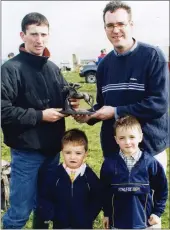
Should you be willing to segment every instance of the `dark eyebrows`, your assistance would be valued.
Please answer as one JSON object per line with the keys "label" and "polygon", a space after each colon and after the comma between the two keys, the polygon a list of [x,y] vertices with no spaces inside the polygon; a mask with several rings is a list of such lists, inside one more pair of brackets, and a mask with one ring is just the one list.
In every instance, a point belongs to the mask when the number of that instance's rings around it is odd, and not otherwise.
{"label": "dark eyebrows", "polygon": [[114,23],[112,23],[104,24],[107,26],[111,25],[122,24],[123,25],[128,23],[129,22],[126,23],[122,21]]}
{"label": "dark eyebrows", "polygon": [[36,35],[40,34],[44,36],[44,35],[48,35],[48,33],[42,33],[34,32],[29,33],[32,35]]}

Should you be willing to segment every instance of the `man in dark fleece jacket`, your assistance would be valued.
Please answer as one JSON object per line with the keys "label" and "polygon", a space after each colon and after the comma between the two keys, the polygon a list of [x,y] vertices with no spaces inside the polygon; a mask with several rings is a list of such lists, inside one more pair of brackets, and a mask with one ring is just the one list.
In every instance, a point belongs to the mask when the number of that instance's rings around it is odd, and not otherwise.
{"label": "man in dark fleece jacket", "polygon": [[79,122],[86,122],[90,125],[94,124],[98,121],[103,121],[101,129],[101,144],[104,156],[105,157],[110,157],[112,153],[119,152],[119,147],[113,137],[112,127],[118,117],[121,117],[127,114],[137,117],[141,124],[144,136],[139,148],[141,148],[151,153],[160,161],[166,170],[167,158],[165,149],[169,146],[168,123],[168,87],[169,75],[168,66],[162,51],[158,48],[136,41],[132,36],[132,32],[133,26],[131,8],[126,4],[119,1],[113,1],[107,4],[103,12],[103,17],[106,34],[111,43],[113,44],[114,50],[109,53],[99,64],[96,75],[97,83],[97,103],[94,107],[96,114],[89,116],[76,116],[75,119]]}
{"label": "man in dark fleece jacket", "polygon": [[[38,13],[30,13],[25,16],[22,21],[22,31],[20,35],[24,43],[19,48],[20,53],[13,58],[2,65],[1,74],[2,83],[1,85],[2,101],[1,105],[2,123],[2,128],[4,136],[4,143],[11,148],[11,173],[10,196],[10,207],[3,217],[3,228],[8,229],[22,229],[28,219],[31,212],[35,206],[35,201],[37,185],[37,176],[39,168],[44,161],[59,163],[59,153],[61,149],[61,139],[65,130],[64,115],[60,114],[56,108],[63,108],[65,96],[62,91],[63,88],[67,83],[61,74],[59,68],[52,62],[48,60],[50,53],[46,47],[49,36],[49,23],[45,16]],[[72,102],[75,106],[77,102]]]}

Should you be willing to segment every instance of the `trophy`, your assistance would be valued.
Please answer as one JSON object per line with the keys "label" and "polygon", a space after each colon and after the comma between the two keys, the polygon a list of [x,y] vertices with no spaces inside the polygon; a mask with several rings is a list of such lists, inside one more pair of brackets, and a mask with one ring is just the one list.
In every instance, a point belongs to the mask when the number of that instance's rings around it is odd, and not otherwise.
{"label": "trophy", "polygon": [[[90,115],[94,113],[95,112],[92,107],[93,107],[94,100],[93,96],[88,94],[88,93],[79,92],[77,91],[80,87],[81,89],[81,85],[77,83],[70,83],[66,86],[64,86],[63,91],[65,94],[66,92],[66,97],[63,110],[59,111],[61,113],[71,115],[82,115],[80,114],[86,115]],[[71,102],[69,100],[70,98],[75,99],[84,99],[84,100],[91,108],[87,110],[88,109],[80,109],[76,110],[72,108]]]}

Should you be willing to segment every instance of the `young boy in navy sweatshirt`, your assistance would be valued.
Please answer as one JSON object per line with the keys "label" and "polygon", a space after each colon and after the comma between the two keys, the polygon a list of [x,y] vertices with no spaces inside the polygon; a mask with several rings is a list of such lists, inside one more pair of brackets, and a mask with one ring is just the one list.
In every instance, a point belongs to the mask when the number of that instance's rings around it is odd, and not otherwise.
{"label": "young boy in navy sweatshirt", "polygon": [[101,169],[101,180],[104,186],[103,203],[104,217],[103,224],[105,229],[109,228],[128,229],[144,229],[151,226],[154,227],[160,223],[160,217],[164,211],[168,193],[167,179],[161,164],[153,157],[149,153],[141,151],[138,146],[141,141],[143,136],[140,124],[133,116],[126,116],[117,120],[115,124],[115,138],[120,148],[120,151],[117,155],[113,153],[113,158],[105,159]]}
{"label": "young boy in navy sweatshirt", "polygon": [[38,189],[38,211],[42,220],[46,221],[53,220],[53,229],[91,229],[93,225],[93,222],[101,210],[102,204],[100,194],[101,196],[101,191],[100,180],[88,165],[84,161],[87,155],[88,145],[88,141],[86,136],[84,132],[77,129],[73,129],[66,132],[65,133],[62,140],[62,153],[64,162],[59,165],[55,165],[52,169],[42,169],[39,176]]}

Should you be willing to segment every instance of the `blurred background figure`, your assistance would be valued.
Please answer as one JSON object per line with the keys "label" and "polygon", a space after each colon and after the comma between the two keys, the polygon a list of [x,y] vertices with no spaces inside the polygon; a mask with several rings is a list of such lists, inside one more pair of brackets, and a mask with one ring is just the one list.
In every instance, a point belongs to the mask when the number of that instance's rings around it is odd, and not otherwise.
{"label": "blurred background figure", "polygon": [[12,52],[11,51],[8,55],[8,59],[10,59],[14,57],[16,55]]}
{"label": "blurred background figure", "polygon": [[106,56],[106,49],[103,49],[99,52],[101,52],[99,56],[98,57],[97,63],[96,64],[98,65],[102,59]]}
{"label": "blurred background figure", "polygon": [[5,63],[7,61],[15,56],[16,55],[12,52],[10,52],[7,56],[7,58],[3,59],[1,59],[1,65]]}

